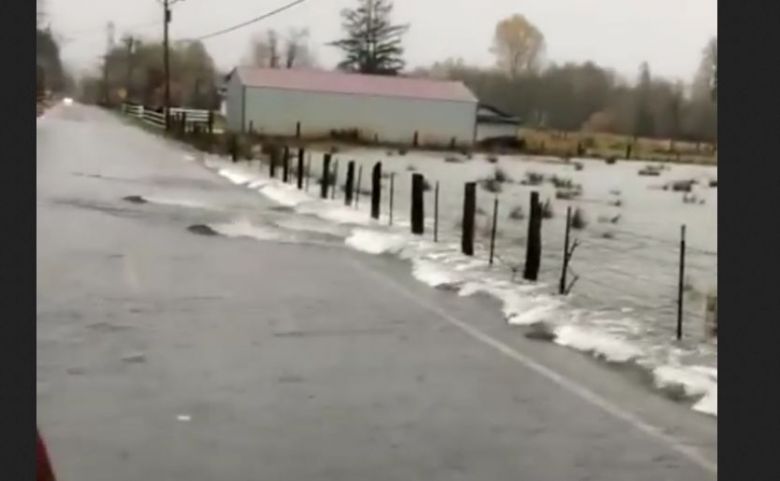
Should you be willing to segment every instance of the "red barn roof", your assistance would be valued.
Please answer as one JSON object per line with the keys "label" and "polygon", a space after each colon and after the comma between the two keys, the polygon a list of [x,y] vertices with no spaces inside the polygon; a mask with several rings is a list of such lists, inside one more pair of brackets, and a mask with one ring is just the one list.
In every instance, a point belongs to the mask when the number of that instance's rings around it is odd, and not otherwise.
{"label": "red barn roof", "polygon": [[299,69],[278,69],[243,67],[237,67],[233,73],[237,72],[240,82],[247,87],[280,89],[315,92],[360,95],[394,97],[463,102],[477,102],[476,96],[462,83],[455,81],[444,81],[396,76],[386,76]]}

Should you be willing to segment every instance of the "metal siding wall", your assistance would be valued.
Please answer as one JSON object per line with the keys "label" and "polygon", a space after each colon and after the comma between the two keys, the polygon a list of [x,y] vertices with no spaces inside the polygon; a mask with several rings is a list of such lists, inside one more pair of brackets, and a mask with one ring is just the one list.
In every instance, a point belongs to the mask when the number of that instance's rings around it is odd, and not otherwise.
{"label": "metal siding wall", "polygon": [[234,73],[227,86],[226,101],[226,119],[229,130],[234,131],[240,131],[242,120],[241,121],[243,107],[242,102],[242,93],[243,87],[240,82],[236,73]]}
{"label": "metal siding wall", "polygon": [[302,135],[312,137],[329,135],[331,130],[359,129],[363,138],[372,139],[374,134],[378,135],[380,141],[411,143],[415,131],[419,131],[420,144],[432,143],[448,144],[454,136],[460,145],[473,143],[476,103],[333,94],[272,89],[246,88],[246,121],[252,120],[256,131],[274,135],[294,135],[297,121],[301,121]]}

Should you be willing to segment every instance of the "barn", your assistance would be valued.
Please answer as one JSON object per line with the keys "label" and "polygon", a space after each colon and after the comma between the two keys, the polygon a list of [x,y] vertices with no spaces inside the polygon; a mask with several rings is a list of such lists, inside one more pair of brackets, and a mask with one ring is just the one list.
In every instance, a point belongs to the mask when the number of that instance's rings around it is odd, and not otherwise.
{"label": "barn", "polygon": [[484,104],[479,104],[477,112],[476,142],[482,142],[499,139],[517,139],[520,124],[519,117],[512,116],[494,107]]}
{"label": "barn", "polygon": [[339,137],[374,142],[410,144],[424,146],[471,146],[474,142],[476,127],[477,98],[460,82],[401,77],[379,76],[327,71],[238,67],[228,75],[226,93],[226,118],[230,131],[252,131],[266,135],[297,137],[314,139]]}

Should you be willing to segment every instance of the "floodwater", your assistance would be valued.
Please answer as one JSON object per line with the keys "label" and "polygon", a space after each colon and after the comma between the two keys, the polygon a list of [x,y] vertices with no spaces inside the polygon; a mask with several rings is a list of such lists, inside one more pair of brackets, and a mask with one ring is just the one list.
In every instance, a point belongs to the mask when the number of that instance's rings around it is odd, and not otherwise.
{"label": "floodwater", "polygon": [[[384,174],[394,173],[394,214],[398,220],[409,218],[412,173],[422,173],[432,188],[425,193],[426,237],[433,237],[434,185],[439,182],[439,239],[443,242],[459,242],[463,206],[464,183],[493,177],[498,168],[510,179],[501,184],[501,192],[491,193],[478,183],[477,256],[487,256],[495,198],[498,202],[495,274],[504,270],[507,278],[522,275],[531,191],[538,191],[542,202],[551,201],[553,217],[543,221],[540,281],[548,285],[550,292],[556,292],[561,274],[567,207],[580,208],[587,223],[583,229],[572,229],[571,236],[578,244],[573,254],[567,279],[570,284],[575,279],[568,302],[599,327],[643,346],[665,358],[672,350],[679,362],[716,367],[716,341],[706,339],[704,322],[706,294],[717,292],[717,187],[709,185],[711,180],[718,180],[715,166],[666,165],[658,176],[640,176],[638,172],[650,162],[620,161],[611,165],[601,160],[576,158],[567,163],[559,159],[521,156],[497,156],[497,162],[491,162],[482,154],[469,159],[457,155],[458,162],[444,160],[452,154],[434,153],[394,154],[384,151],[362,149],[337,152],[339,186],[337,197],[341,197],[348,160],[362,166],[361,189],[369,192],[371,170],[376,161],[382,161]],[[683,309],[683,340],[676,343],[681,227],[686,229],[686,240]],[[556,199],[556,187],[548,180],[553,175],[582,186],[582,195],[571,200]],[[662,188],[672,181],[697,180],[688,196],[697,198],[694,202],[684,202],[685,193]],[[321,176],[322,154],[314,152],[311,163],[312,176]],[[529,173],[542,174],[546,179],[539,185],[522,185]],[[389,179],[387,174],[383,180],[382,212],[388,208]],[[510,218],[510,212],[520,206],[524,219]],[[369,204],[369,196],[363,196],[360,203]]]}

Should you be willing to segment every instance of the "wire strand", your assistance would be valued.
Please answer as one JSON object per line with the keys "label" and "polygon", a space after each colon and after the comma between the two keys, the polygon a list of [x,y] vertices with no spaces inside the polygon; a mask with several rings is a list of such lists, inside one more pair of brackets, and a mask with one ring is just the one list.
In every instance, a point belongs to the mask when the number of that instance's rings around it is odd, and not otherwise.
{"label": "wire strand", "polygon": [[192,41],[198,41],[207,39],[222,35],[244,27],[265,19],[294,7],[307,1],[308,0],[296,0],[278,8],[254,18],[226,28],[197,37],[190,39]]}

